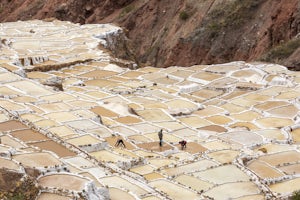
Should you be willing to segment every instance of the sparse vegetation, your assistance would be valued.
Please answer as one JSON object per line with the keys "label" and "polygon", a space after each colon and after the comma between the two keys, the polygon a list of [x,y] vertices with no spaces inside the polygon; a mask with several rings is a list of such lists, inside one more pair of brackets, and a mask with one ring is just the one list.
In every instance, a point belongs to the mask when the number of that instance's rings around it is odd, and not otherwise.
{"label": "sparse vegetation", "polygon": [[122,10],[119,17],[122,17],[129,13],[135,9],[134,5],[130,4],[131,5],[128,5],[122,9]]}
{"label": "sparse vegetation", "polygon": [[[0,193],[0,199],[15,200],[20,200],[35,199],[38,193],[40,188],[36,187],[35,182],[35,180],[29,177],[22,181],[19,179],[21,175],[13,172],[9,172],[8,174],[5,174],[5,177],[2,181],[6,181],[6,185],[5,188],[1,188]],[[5,172],[1,171],[1,172],[3,176]],[[4,182],[0,182],[3,186]]]}
{"label": "sparse vegetation", "polygon": [[15,194],[13,196],[9,197],[8,196],[9,200],[22,200],[26,199],[26,196],[22,193],[19,193]]}
{"label": "sparse vegetation", "polygon": [[267,153],[267,149],[263,147],[264,148],[257,149],[260,151],[264,153]]}
{"label": "sparse vegetation", "polygon": [[207,27],[210,30],[212,38],[218,35],[218,34],[222,29],[229,28],[233,28],[237,27],[241,25],[247,20],[248,20],[252,19],[253,13],[253,12],[258,5],[264,1],[260,0],[236,0],[226,4],[221,4],[215,9],[211,12],[209,14],[207,21],[208,22]]}
{"label": "sparse vegetation", "polygon": [[208,25],[209,32],[210,30],[210,35],[212,38],[216,37],[219,33],[220,29],[221,31],[222,26],[221,24],[216,22],[213,22]]}
{"label": "sparse vegetation", "polygon": [[185,11],[181,11],[179,15],[179,16],[181,20],[185,21],[190,17],[187,11],[183,10]]}
{"label": "sparse vegetation", "polygon": [[44,5],[44,0],[37,0],[39,1],[34,1],[33,3],[29,5],[27,11],[30,12],[32,10],[37,10],[41,9]]}
{"label": "sparse vegetation", "polygon": [[277,46],[270,50],[267,54],[263,56],[261,60],[263,61],[270,62],[280,63],[280,61],[284,59],[289,57],[296,49],[300,47],[300,39],[294,39],[284,43],[283,43]]}
{"label": "sparse vegetation", "polygon": [[293,194],[289,199],[292,200],[300,200],[300,190],[296,190],[298,191],[294,191]]}

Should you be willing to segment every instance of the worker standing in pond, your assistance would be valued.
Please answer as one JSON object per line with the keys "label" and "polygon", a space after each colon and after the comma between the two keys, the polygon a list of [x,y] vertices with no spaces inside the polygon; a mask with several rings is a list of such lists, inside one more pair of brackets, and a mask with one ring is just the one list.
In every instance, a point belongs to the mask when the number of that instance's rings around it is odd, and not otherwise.
{"label": "worker standing in pond", "polygon": [[163,133],[162,134],[163,130],[162,129],[158,132],[159,142],[159,146],[162,147]]}

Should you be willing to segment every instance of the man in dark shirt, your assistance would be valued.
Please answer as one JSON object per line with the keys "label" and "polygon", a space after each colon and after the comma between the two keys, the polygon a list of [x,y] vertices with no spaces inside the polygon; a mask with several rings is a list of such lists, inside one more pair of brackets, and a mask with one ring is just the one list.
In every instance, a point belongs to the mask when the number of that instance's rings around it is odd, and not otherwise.
{"label": "man in dark shirt", "polygon": [[158,132],[158,136],[160,141],[159,142],[159,146],[162,147],[163,133],[162,134],[163,130],[162,129]]}

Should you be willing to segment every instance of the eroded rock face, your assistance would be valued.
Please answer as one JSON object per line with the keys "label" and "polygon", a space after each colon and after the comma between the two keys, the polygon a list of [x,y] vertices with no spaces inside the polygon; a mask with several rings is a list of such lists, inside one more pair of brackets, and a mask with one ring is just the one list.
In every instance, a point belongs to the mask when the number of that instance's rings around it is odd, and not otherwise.
{"label": "eroded rock face", "polygon": [[[148,1],[128,0],[117,1],[113,0],[101,0],[79,1],[72,0],[52,1],[28,0],[20,2],[8,1],[1,1],[0,21],[10,21],[30,19],[35,18],[42,19],[53,17],[63,20],[68,20],[81,23],[99,23],[114,22],[127,29],[129,38],[133,41],[133,47],[120,45],[128,53],[128,49],[134,49],[136,59],[141,63],[162,67],[174,65],[189,66],[195,64],[202,64],[221,63],[236,60],[243,60],[250,61],[262,59],[272,62],[276,61],[293,69],[299,69],[299,44],[296,40],[300,30],[299,0],[286,1],[282,0],[277,1],[269,0],[265,1],[237,0],[232,1],[216,0],[201,1],[191,0],[172,0],[160,1],[152,0]],[[285,45],[291,40],[292,49]],[[276,50],[273,49],[278,46],[283,48]],[[124,56],[124,52],[120,51],[121,56]]]}

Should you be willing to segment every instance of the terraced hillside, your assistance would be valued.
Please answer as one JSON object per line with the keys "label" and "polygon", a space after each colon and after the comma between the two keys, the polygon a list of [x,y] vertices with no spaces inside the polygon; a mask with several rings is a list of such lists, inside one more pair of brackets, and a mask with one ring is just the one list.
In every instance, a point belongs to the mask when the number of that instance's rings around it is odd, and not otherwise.
{"label": "terraced hillside", "polygon": [[[0,31],[2,39],[0,62],[0,167],[21,174],[25,177],[34,174],[39,191],[37,200],[54,199],[140,199],[146,200],[169,199],[276,199],[288,197],[296,190],[300,189],[299,167],[300,161],[300,120],[299,116],[300,72],[289,71],[286,67],[274,64],[237,62],[214,65],[195,65],[188,68],[177,66],[166,68],[147,67],[134,69],[135,65],[131,63],[132,69],[125,68],[126,62],[112,57],[109,51],[105,49],[117,37],[122,34],[122,29],[109,24],[99,25],[79,25],[55,20],[50,22],[35,20],[31,21],[6,23],[0,24]],[[157,132],[163,129],[163,143],[160,148]],[[122,138],[126,147],[115,146],[116,140]],[[182,149],[178,143],[182,140],[187,140],[187,147]],[[8,194],[0,190],[1,198]]]}

